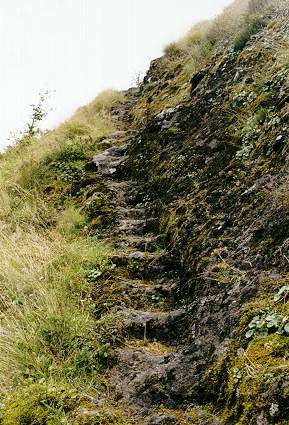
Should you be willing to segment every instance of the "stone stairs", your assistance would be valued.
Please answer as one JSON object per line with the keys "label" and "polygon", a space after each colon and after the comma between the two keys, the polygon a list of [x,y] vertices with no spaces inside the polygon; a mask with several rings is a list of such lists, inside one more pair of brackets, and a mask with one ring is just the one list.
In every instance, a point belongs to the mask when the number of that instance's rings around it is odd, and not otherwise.
{"label": "stone stairs", "polygon": [[[147,423],[145,418],[151,408],[165,407],[174,408],[182,401],[190,401],[194,388],[195,371],[194,365],[197,354],[186,351],[186,347],[182,345],[189,331],[186,319],[187,313],[182,301],[178,297],[181,282],[170,258],[163,246],[163,239],[158,230],[158,219],[150,214],[142,201],[143,191],[141,183],[122,177],[122,167],[125,163],[129,146],[129,136],[136,136],[121,132],[111,137],[107,143],[109,147],[102,153],[94,156],[93,161],[96,167],[96,172],[105,178],[105,184],[115,195],[116,224],[109,231],[108,237],[118,252],[112,260],[117,268],[127,271],[117,283],[122,294],[121,305],[114,307],[112,312],[122,324],[121,328],[125,335],[125,344],[115,350],[116,361],[109,373],[109,379],[111,394],[117,404],[132,412],[138,423]],[[176,417],[174,424],[180,423]]]}

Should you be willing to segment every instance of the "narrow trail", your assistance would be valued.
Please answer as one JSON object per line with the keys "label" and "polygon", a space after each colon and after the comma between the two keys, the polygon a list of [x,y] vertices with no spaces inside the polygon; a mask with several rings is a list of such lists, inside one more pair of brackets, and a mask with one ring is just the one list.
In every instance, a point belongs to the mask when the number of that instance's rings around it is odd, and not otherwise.
{"label": "narrow trail", "polygon": [[113,396],[116,401],[138,415],[137,417],[145,416],[148,409],[161,405],[173,406],[189,394],[185,384],[191,373],[189,365],[191,358],[184,348],[177,347],[186,330],[184,328],[186,311],[181,302],[174,299],[180,282],[176,272],[171,268],[164,248],[160,248],[161,237],[158,233],[158,218],[151,215],[143,200],[142,183],[127,179],[121,171],[126,160],[129,146],[137,135],[134,130],[117,131],[104,143],[113,145],[93,158],[98,173],[105,178],[106,186],[115,193],[115,208],[117,219],[116,225],[109,231],[107,237],[117,250],[114,262],[118,267],[125,267],[129,274],[120,283],[123,295],[127,302],[117,308],[117,314],[121,316],[122,324],[128,337],[123,347],[117,349],[117,362],[110,372],[109,380]]}

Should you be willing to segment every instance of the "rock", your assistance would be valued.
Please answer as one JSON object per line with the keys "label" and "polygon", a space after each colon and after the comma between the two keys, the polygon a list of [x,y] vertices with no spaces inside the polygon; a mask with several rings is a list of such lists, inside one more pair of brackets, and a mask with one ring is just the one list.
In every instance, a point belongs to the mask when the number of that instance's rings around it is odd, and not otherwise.
{"label": "rock", "polygon": [[81,418],[86,419],[95,417],[99,417],[100,415],[99,411],[94,409],[84,408],[80,408],[78,412],[77,413],[77,418]]}
{"label": "rock", "polygon": [[269,411],[270,412],[270,416],[272,416],[272,417],[279,413],[279,405],[275,403],[272,403]]}
{"label": "rock", "polygon": [[115,424],[117,419],[114,413],[113,413],[109,410],[108,410],[101,408],[98,410],[91,408],[80,408],[75,414],[75,418],[77,421],[77,423],[85,424],[98,423],[102,423],[109,424],[107,423]]}
{"label": "rock", "polygon": [[240,74],[241,76],[240,71],[237,71],[234,77],[233,82],[235,83],[239,81],[240,79]]}
{"label": "rock", "polygon": [[138,259],[142,259],[146,257],[146,252],[138,251],[131,253],[127,256],[131,259],[135,259],[134,260]]}
{"label": "rock", "polygon": [[269,425],[269,422],[266,416],[265,412],[261,412],[258,416],[256,421],[256,425]]}
{"label": "rock", "polygon": [[178,118],[179,114],[178,113],[181,107],[181,105],[175,105],[177,106],[165,109],[155,116],[155,123],[158,128],[160,127],[162,131],[163,130],[167,129],[174,125],[174,126],[178,127]]}
{"label": "rock", "polygon": [[185,315],[184,309],[173,310],[168,312],[164,311],[160,312],[156,311],[148,311],[132,310],[123,310],[124,320],[124,325],[128,332],[138,338],[143,338],[145,333],[147,338],[152,339],[156,338],[160,341],[172,341],[179,337],[179,334],[181,330],[181,323],[183,322]]}
{"label": "rock", "polygon": [[258,190],[263,186],[270,181],[270,180],[272,176],[269,174],[265,174],[255,181],[253,185],[241,194],[241,196],[247,195],[257,191]]}
{"label": "rock", "polygon": [[200,83],[204,78],[206,74],[206,72],[205,70],[201,70],[201,71],[194,75],[191,80],[190,82],[191,86],[191,93],[193,94],[196,89]]}
{"label": "rock", "polygon": [[285,139],[284,135],[281,134],[277,136],[274,143],[273,148],[276,152],[278,150],[283,146]]}
{"label": "rock", "polygon": [[179,424],[179,423],[178,419],[174,416],[168,414],[164,414],[160,413],[162,414],[156,414],[152,417],[150,419],[147,423],[146,421],[146,425],[175,425]]}

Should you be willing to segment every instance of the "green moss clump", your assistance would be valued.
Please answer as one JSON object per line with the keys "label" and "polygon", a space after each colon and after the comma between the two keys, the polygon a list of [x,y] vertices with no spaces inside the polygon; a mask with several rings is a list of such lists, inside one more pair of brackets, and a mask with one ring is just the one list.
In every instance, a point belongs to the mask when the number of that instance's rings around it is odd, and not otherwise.
{"label": "green moss clump", "polygon": [[77,395],[76,391],[67,385],[61,386],[51,386],[44,384],[34,384],[20,389],[12,393],[8,399],[4,400],[4,404],[2,420],[3,425],[53,425],[63,423],[68,423],[68,414],[75,408],[77,400]]}
{"label": "green moss clump", "polygon": [[[289,419],[289,412],[287,407],[281,410],[281,406],[286,405],[289,399],[288,396],[287,386],[283,384],[288,380],[289,374],[288,356],[289,356],[288,346],[289,338],[284,336],[272,334],[264,338],[255,338],[245,349],[239,344],[234,344],[226,355],[207,372],[206,377],[206,385],[208,385],[208,396],[210,400],[214,399],[222,411],[222,415],[225,424],[237,423],[241,425],[250,424],[255,424],[258,417],[263,410],[266,417],[274,417],[276,423],[287,423],[282,421]],[[270,410],[272,404],[279,406],[277,411],[273,414]]]}

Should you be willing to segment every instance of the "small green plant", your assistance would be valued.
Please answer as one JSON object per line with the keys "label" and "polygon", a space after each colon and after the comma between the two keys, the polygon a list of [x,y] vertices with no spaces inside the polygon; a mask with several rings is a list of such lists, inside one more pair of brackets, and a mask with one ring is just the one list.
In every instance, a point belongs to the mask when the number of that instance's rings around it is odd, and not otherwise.
{"label": "small green plant", "polygon": [[232,106],[235,108],[241,107],[241,106],[245,105],[246,102],[248,97],[248,93],[246,91],[242,91],[234,96],[232,102]]}
{"label": "small green plant", "polygon": [[258,110],[255,116],[256,122],[259,124],[264,124],[265,120],[266,122],[267,117],[267,113],[266,109],[262,108],[259,110]]}
{"label": "small green plant", "polygon": [[233,369],[233,378],[235,383],[237,384],[242,378],[242,371],[241,369],[236,367],[236,368]]}
{"label": "small green plant", "polygon": [[285,334],[283,333],[289,334],[289,318],[281,314],[274,312],[269,313],[265,313],[255,316],[250,322],[248,326],[247,331],[245,335],[247,339],[249,339],[256,335],[260,338],[266,337],[270,333],[276,332],[279,334]]}
{"label": "small green plant", "polygon": [[286,301],[286,299],[289,293],[289,285],[285,285],[281,287],[277,294],[275,294],[274,299],[275,302],[282,301]]}
{"label": "small green plant", "polygon": [[103,272],[99,269],[98,268],[96,269],[91,270],[87,277],[87,281],[91,283],[92,283],[96,282],[99,277],[102,276]]}
{"label": "small green plant", "polygon": [[254,117],[250,117],[243,127],[239,133],[239,137],[241,138],[241,144],[240,148],[236,153],[236,158],[239,159],[245,159],[249,157],[259,136],[260,132],[260,129],[257,122],[255,117],[253,116]]}
{"label": "small green plant", "polygon": [[165,303],[165,299],[163,295],[159,294],[154,294],[156,295],[152,295],[151,298],[154,303],[159,305],[163,305]]}

